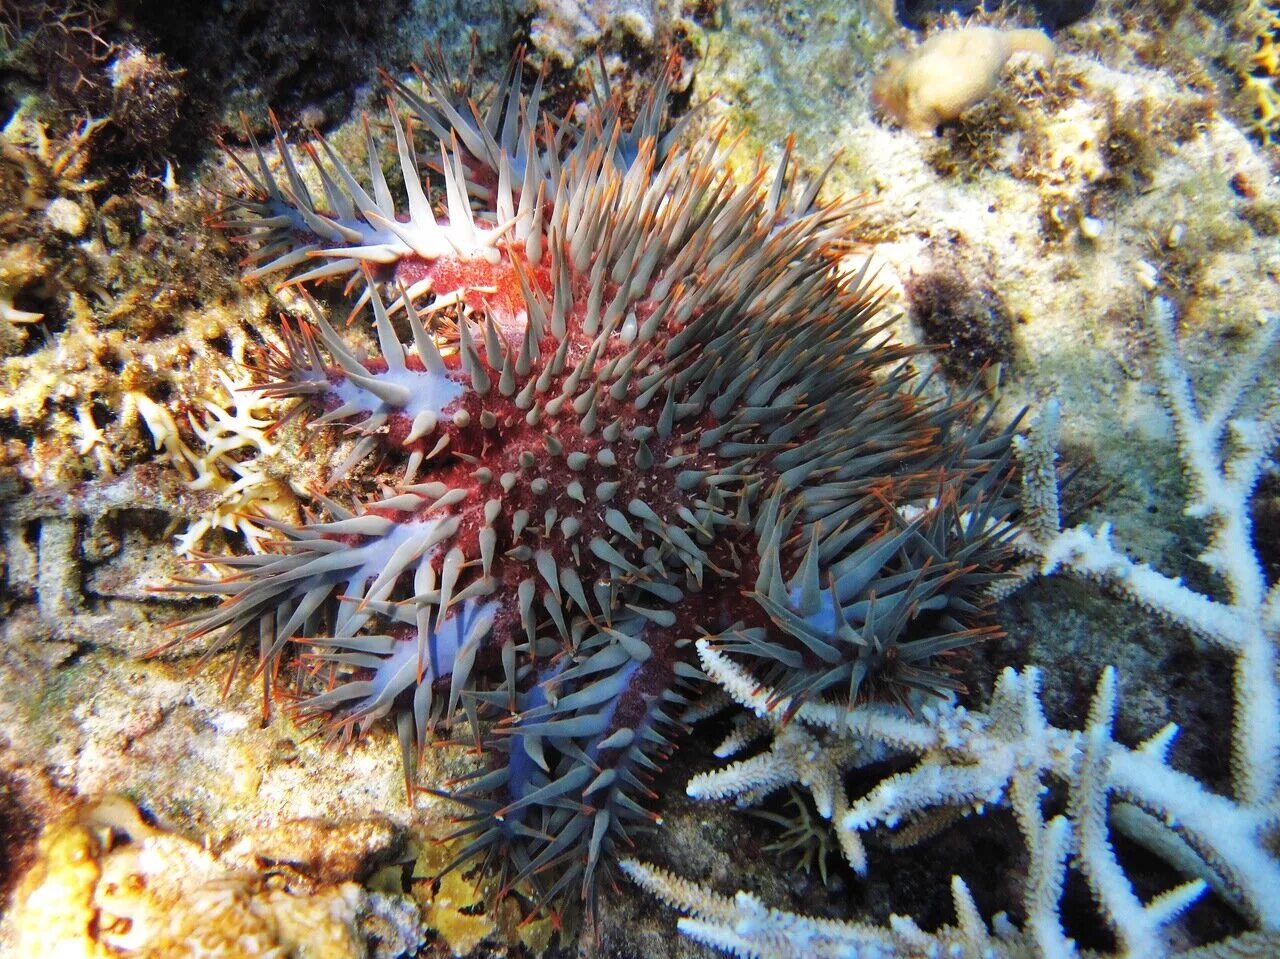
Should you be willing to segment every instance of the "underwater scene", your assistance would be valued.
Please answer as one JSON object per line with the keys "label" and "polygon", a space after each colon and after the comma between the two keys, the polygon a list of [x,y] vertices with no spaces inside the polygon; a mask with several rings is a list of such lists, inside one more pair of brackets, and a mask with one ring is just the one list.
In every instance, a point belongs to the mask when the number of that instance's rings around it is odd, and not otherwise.
{"label": "underwater scene", "polygon": [[853,959],[1249,959],[1280,955],[1280,4],[1249,0],[408,0],[371,4],[291,0],[0,0],[0,956],[18,959],[802,958]]}

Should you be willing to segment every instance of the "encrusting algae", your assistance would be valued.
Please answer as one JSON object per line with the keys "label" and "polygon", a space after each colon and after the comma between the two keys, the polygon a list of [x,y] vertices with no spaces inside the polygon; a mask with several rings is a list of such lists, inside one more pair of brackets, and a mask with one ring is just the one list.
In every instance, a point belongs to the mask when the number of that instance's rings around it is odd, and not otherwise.
{"label": "encrusting algae", "polygon": [[[421,905],[424,924],[440,937],[454,956],[469,956],[484,942],[522,943],[533,955],[541,955],[554,936],[555,925],[550,917],[545,916],[524,920],[515,902],[508,898],[492,911],[483,907],[496,890],[491,877],[454,870],[441,875],[460,849],[457,842],[429,842],[415,845],[410,850],[413,863],[411,875],[413,897]],[[393,892],[399,888],[401,866],[386,867],[386,878]],[[370,888],[380,889],[382,876],[376,874],[368,880]]]}

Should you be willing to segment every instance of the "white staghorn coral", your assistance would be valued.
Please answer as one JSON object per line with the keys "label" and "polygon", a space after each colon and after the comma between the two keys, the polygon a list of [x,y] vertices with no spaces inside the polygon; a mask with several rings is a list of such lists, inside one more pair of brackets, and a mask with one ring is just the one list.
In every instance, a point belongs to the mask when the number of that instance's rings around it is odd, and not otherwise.
{"label": "white staghorn coral", "polygon": [[[1081,731],[1049,724],[1040,704],[1036,669],[1003,671],[983,712],[947,702],[914,710],[868,704],[845,711],[821,702],[795,707],[706,640],[698,644],[704,671],[774,733],[769,751],[691,781],[690,796],[751,800],[781,785],[798,783],[812,790],[820,811],[831,817],[847,858],[860,874],[866,867],[860,834],[883,827],[910,842],[935,830],[937,822],[997,805],[1011,807],[1030,858],[1020,906],[1026,922],[1018,929],[1000,914],[988,929],[960,877],[951,880],[958,923],[925,933],[912,919],[894,916],[886,927],[805,917],[771,910],[746,892],[729,899],[632,859],[623,867],[637,883],[688,915],[678,925],[690,937],[739,956],[907,956],[1076,957],[1080,952],[1063,930],[1061,896],[1069,868],[1079,870],[1116,941],[1116,956],[1141,957],[1272,954],[1280,931],[1280,865],[1272,845],[1280,826],[1280,686],[1276,671],[1280,628],[1280,584],[1268,584],[1252,540],[1249,500],[1280,434],[1280,396],[1257,388],[1276,340],[1280,320],[1265,324],[1252,351],[1201,413],[1175,341],[1171,308],[1157,299],[1148,313],[1158,351],[1156,363],[1190,487],[1188,513],[1207,523],[1210,544],[1200,558],[1226,585],[1223,598],[1211,597],[1126,556],[1111,545],[1108,527],[1060,529],[1056,469],[1057,406],[1050,405],[1032,434],[1018,444],[1024,466],[1025,504],[1037,512],[1017,544],[1029,559],[1019,583],[1039,574],[1071,572],[1100,582],[1163,618],[1183,626],[1234,657],[1233,796],[1220,795],[1169,764],[1169,750],[1178,730],[1172,723],[1136,748],[1115,741],[1116,670],[1105,669]],[[1256,930],[1213,947],[1178,951],[1167,927],[1210,887]],[[1162,857],[1189,880],[1143,903],[1112,849],[1111,832],[1117,829]],[[916,763],[852,801],[840,794],[838,772],[887,756],[915,756]],[[1065,789],[1066,810],[1047,820],[1040,799],[1052,783]]]}
{"label": "white staghorn coral", "polygon": [[635,882],[660,899],[688,915],[677,922],[680,931],[691,938],[734,955],[754,959],[794,959],[797,955],[818,959],[885,959],[896,956],[980,956],[984,959],[1008,959],[1021,954],[1017,939],[1003,937],[1012,931],[1001,924],[994,935],[987,929],[965,884],[956,877],[951,885],[959,924],[925,934],[911,918],[894,916],[886,927],[801,916],[767,908],[755,895],[740,891],[733,897],[722,896],[658,868],[633,860],[623,860],[622,868]]}
{"label": "white staghorn coral", "polygon": [[[833,736],[805,728],[801,722],[774,726],[774,737],[767,752],[733,764],[724,769],[697,775],[688,783],[687,792],[692,798],[711,800],[736,797],[740,806],[750,805],[777,789],[789,785],[801,785],[811,793],[818,814],[834,824],[837,840],[846,859],[859,874],[866,874],[866,853],[857,831],[845,825],[849,807],[842,783],[842,774],[849,769],[862,767],[885,758],[890,752],[877,743]],[[718,681],[737,667],[700,640],[699,649],[704,662],[722,660],[726,671],[715,677]],[[716,752],[725,759],[747,744],[732,736]]]}
{"label": "white staghorn coral", "polygon": [[1249,504],[1256,485],[1280,434],[1280,392],[1273,383],[1254,417],[1243,414],[1280,334],[1280,318],[1264,323],[1253,349],[1207,404],[1208,413],[1201,414],[1175,340],[1171,307],[1162,299],[1154,299],[1147,318],[1157,341],[1157,366],[1161,389],[1176,430],[1179,453],[1191,491],[1186,513],[1205,522],[1210,542],[1198,559],[1226,585],[1226,602],[1195,592],[1180,581],[1129,559],[1112,545],[1106,524],[1094,535],[1082,526],[1023,541],[1023,547],[1040,561],[1040,572],[1068,571],[1098,581],[1235,656],[1235,700],[1232,765],[1236,792],[1242,802],[1257,804],[1271,800],[1280,785],[1280,697],[1276,690],[1277,648],[1280,643],[1280,584],[1269,585],[1253,544]]}

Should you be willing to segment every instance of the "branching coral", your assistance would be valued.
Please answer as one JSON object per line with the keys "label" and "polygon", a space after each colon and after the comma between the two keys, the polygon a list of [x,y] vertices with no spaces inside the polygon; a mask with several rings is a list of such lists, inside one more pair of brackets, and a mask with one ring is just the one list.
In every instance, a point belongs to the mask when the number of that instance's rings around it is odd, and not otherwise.
{"label": "branching coral", "polygon": [[[217,528],[242,534],[246,543],[255,553],[263,553],[271,522],[287,522],[297,517],[299,491],[273,474],[269,461],[279,453],[279,447],[268,436],[279,412],[261,392],[250,389],[248,381],[234,382],[225,372],[219,371],[219,378],[229,402],[224,406],[206,399],[204,417],[188,414],[188,424],[198,443],[198,452],[185,442],[179,427],[170,412],[139,391],[126,394],[125,401],[146,427],[155,446],[183,473],[188,491],[210,495],[213,499],[177,539],[178,553],[191,557],[208,532]],[[92,449],[91,433],[85,441]]]}
{"label": "branching coral", "polygon": [[[1171,308],[1157,299],[1149,311],[1158,349],[1156,364],[1190,485],[1189,514],[1205,521],[1211,539],[1200,560],[1225,583],[1225,597],[1216,600],[1125,556],[1111,545],[1106,528],[1095,534],[1082,527],[1060,531],[1054,453],[1056,411],[1051,408],[1032,438],[1021,440],[1026,510],[1037,519],[1026,526],[1019,546],[1032,556],[1023,578],[1063,570],[1094,579],[1233,655],[1236,676],[1233,727],[1234,795],[1222,796],[1169,764],[1169,750],[1178,730],[1171,724],[1135,749],[1116,742],[1112,730],[1117,705],[1115,670],[1104,671],[1082,731],[1048,724],[1039,702],[1036,670],[1004,670],[983,712],[952,704],[926,705],[913,714],[885,705],[865,705],[844,713],[819,704],[794,704],[766,689],[712,643],[698,643],[703,669],[740,703],[775,727],[770,751],[690,782],[690,795],[713,797],[801,782],[813,790],[819,809],[836,816],[847,858],[859,873],[867,867],[857,835],[884,826],[915,838],[936,830],[938,814],[981,812],[992,804],[1012,807],[1030,859],[1021,902],[1027,920],[1019,930],[997,917],[992,935],[959,876],[952,882],[958,925],[925,933],[909,918],[895,917],[886,928],[776,913],[745,892],[730,900],[634,860],[623,866],[637,882],[688,914],[681,931],[737,955],[921,955],[1076,956],[1076,946],[1063,931],[1061,896],[1069,866],[1083,873],[1100,913],[1114,932],[1119,955],[1153,957],[1172,954],[1166,927],[1209,887],[1240,912],[1273,946],[1280,923],[1280,864],[1273,850],[1280,819],[1276,800],[1280,754],[1280,688],[1275,659],[1280,638],[1280,584],[1268,585],[1252,541],[1249,506],[1252,492],[1280,434],[1280,406],[1273,384],[1254,390],[1272,355],[1280,322],[1272,318],[1261,330],[1256,346],[1200,412],[1175,342]],[[1112,828],[1145,845],[1192,879],[1143,903],[1110,845]],[[833,770],[862,765],[886,755],[917,757],[917,764],[853,800],[830,797]],[[1066,811],[1046,820],[1042,798],[1050,782],[1066,787]],[[791,711],[804,730],[781,723]]]}
{"label": "branching coral", "polygon": [[[1209,544],[1198,559],[1226,585],[1224,599],[1214,599],[1131,559],[1112,545],[1106,525],[1093,534],[1083,526],[1058,532],[1054,499],[1041,468],[1033,497],[1041,506],[1040,521],[1028,527],[1023,546],[1034,554],[1043,574],[1061,569],[1094,579],[1186,629],[1235,658],[1235,704],[1232,762],[1237,796],[1244,803],[1268,802],[1280,784],[1280,700],[1274,682],[1280,638],[1280,585],[1269,584],[1254,548],[1250,500],[1280,436],[1280,397],[1275,383],[1265,383],[1259,397],[1249,395],[1271,362],[1280,326],[1274,319],[1262,324],[1256,345],[1200,411],[1190,379],[1178,353],[1171,309],[1165,300],[1154,300],[1148,319],[1157,342],[1157,369],[1163,394],[1177,433],[1180,456],[1191,491],[1186,514],[1203,521],[1209,533]],[[1047,456],[1042,449],[1032,454],[1043,464]]]}

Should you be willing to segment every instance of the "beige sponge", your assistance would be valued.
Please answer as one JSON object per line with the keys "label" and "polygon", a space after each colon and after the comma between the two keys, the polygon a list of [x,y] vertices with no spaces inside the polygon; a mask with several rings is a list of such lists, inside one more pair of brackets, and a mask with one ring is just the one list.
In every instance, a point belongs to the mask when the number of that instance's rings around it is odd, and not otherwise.
{"label": "beige sponge", "polygon": [[1042,31],[1031,29],[1000,30],[988,27],[966,27],[936,34],[911,53],[893,58],[873,82],[872,99],[877,106],[908,129],[918,133],[931,134],[939,123],[953,119],[994,91],[1006,62],[1016,53],[1025,52],[1041,59],[1046,66],[1052,66],[1055,54],[1054,42]]}

